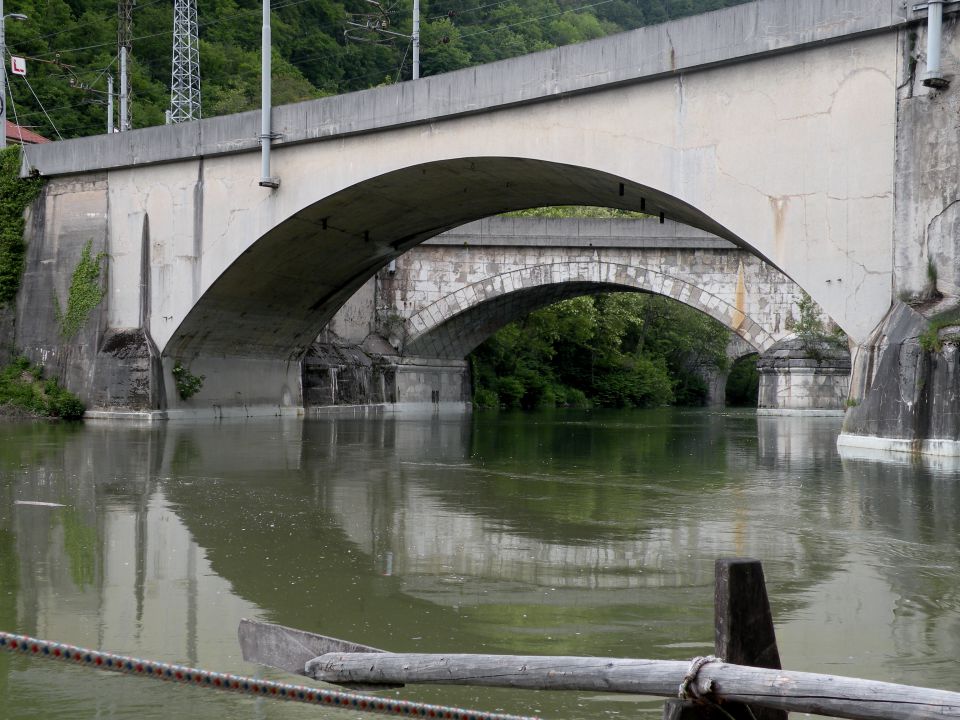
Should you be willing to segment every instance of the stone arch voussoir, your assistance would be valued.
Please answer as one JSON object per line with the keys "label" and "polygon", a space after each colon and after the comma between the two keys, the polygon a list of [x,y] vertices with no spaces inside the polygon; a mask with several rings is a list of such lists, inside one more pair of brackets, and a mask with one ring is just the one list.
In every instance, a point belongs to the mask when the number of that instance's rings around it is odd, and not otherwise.
{"label": "stone arch voussoir", "polygon": [[403,353],[407,355],[445,357],[466,356],[474,347],[465,348],[457,342],[464,335],[450,331],[444,338],[440,328],[451,328],[459,319],[465,322],[469,314],[485,304],[497,301],[508,301],[510,295],[567,284],[597,288],[596,292],[624,290],[640,291],[670,297],[712,317],[735,333],[759,353],[774,345],[775,338],[761,325],[729,302],[704,288],[672,275],[662,269],[609,262],[590,262],[574,261],[527,266],[484,278],[457,290],[420,310],[405,321]]}

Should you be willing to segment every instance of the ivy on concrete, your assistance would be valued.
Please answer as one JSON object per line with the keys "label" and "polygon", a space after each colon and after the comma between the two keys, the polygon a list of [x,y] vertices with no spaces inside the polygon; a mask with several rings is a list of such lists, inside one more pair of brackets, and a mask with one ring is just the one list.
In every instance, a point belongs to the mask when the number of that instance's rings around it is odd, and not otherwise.
{"label": "ivy on concrete", "polygon": [[68,340],[76,336],[87,320],[90,313],[103,299],[105,292],[100,282],[101,267],[107,253],[92,254],[92,239],[83,248],[80,259],[73,273],[67,301],[66,311],[63,311],[57,302],[57,316],[62,337]]}
{"label": "ivy on concrete", "polygon": [[44,181],[39,178],[19,179],[20,157],[20,146],[11,146],[0,150],[0,307],[14,302],[18,290],[24,264],[25,251],[24,234],[24,212],[41,191]]}

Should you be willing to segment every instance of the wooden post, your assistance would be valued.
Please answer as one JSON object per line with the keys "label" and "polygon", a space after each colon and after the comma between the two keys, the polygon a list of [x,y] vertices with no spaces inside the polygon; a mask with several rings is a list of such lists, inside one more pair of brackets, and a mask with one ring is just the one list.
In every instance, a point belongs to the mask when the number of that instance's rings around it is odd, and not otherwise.
{"label": "wooden post", "polygon": [[[773,669],[781,669],[772,616],[765,585],[763,569],[761,561],[745,558],[721,558],[715,562],[715,654],[730,663]],[[751,706],[752,713],[744,711],[745,706],[732,704],[724,708],[735,717],[754,718],[758,720],[787,720],[787,712]]]}
{"label": "wooden post", "polygon": [[[721,558],[715,562],[715,655],[730,663],[774,669],[781,669],[780,660],[761,562],[753,559],[733,558]],[[712,705],[676,699],[665,701],[663,720],[730,720]],[[787,712],[725,702],[723,710],[737,720],[787,720]]]}
{"label": "wooden post", "polygon": [[730,720],[713,706],[697,703],[693,701],[676,699],[665,700],[663,715],[663,720]]}

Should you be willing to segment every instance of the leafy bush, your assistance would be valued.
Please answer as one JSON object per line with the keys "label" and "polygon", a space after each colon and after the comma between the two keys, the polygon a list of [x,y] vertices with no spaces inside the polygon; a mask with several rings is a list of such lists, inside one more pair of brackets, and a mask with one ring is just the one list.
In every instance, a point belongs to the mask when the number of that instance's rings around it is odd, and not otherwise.
{"label": "leafy bush", "polygon": [[494,390],[487,388],[478,388],[474,394],[473,403],[475,407],[482,409],[492,409],[499,408],[500,403],[498,395]]}
{"label": "leafy bush", "polygon": [[759,388],[759,373],[757,369],[757,354],[752,354],[737,360],[731,369],[726,386],[726,402],[728,406],[757,407]]}
{"label": "leafy bush", "polygon": [[42,368],[31,365],[28,359],[21,357],[16,359],[0,372],[0,406],[30,415],[52,417],[67,420],[76,420],[81,418],[85,410],[81,401],[74,395],[60,386],[55,379],[42,380]]}
{"label": "leafy bush", "polygon": [[205,376],[201,375],[199,376],[193,375],[186,367],[185,369],[178,361],[174,366],[172,370],[179,396],[183,400],[187,400],[198,392],[202,387]]}
{"label": "leafy bush", "polygon": [[684,369],[674,381],[674,401],[675,405],[696,407],[706,405],[709,389],[704,379],[692,372]]}
{"label": "leafy bush", "polygon": [[588,408],[591,404],[585,393],[580,389],[566,387],[565,389],[565,398],[563,404],[568,407],[581,408]]}
{"label": "leafy bush", "polygon": [[517,408],[521,406],[521,401],[526,393],[526,389],[521,381],[516,377],[511,375],[506,377],[499,378],[496,387],[496,393],[500,399],[501,405],[507,408]]}

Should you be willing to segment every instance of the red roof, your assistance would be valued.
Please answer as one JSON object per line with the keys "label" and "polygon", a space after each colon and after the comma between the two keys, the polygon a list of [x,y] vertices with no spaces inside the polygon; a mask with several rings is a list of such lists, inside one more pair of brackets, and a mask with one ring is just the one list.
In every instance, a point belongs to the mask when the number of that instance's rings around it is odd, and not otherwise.
{"label": "red roof", "polygon": [[6,138],[8,142],[19,144],[37,144],[50,142],[50,140],[26,128],[20,126],[8,120],[6,122]]}

